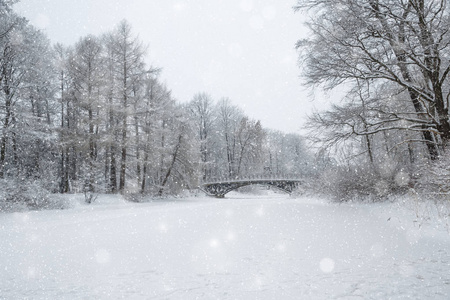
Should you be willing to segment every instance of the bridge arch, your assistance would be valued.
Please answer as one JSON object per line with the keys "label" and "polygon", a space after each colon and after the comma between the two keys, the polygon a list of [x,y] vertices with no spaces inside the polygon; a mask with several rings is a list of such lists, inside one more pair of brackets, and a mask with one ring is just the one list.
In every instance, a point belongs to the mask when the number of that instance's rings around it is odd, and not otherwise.
{"label": "bridge arch", "polygon": [[277,188],[277,189],[287,193],[291,194],[294,189],[300,184],[300,180],[288,179],[250,179],[246,180],[227,180],[209,183],[203,183],[200,187],[200,189],[210,196],[214,196],[219,198],[223,198],[226,194],[233,190],[237,189],[241,187],[252,185],[264,185]]}

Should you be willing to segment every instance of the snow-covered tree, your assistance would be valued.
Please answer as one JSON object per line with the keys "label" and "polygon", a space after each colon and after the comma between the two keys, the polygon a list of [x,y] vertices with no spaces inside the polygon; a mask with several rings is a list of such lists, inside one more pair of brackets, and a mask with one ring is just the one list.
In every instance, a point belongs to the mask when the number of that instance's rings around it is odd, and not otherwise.
{"label": "snow-covered tree", "polygon": [[237,136],[240,120],[242,119],[243,115],[242,111],[237,107],[231,104],[230,98],[222,98],[217,104],[217,129],[219,132],[221,149],[223,149],[220,154],[216,153],[217,159],[221,153],[225,159],[216,163],[219,164],[223,161],[225,165],[225,169],[222,174],[218,174],[219,176],[238,177],[237,169],[238,159],[238,145]]}
{"label": "snow-covered tree", "polygon": [[205,93],[200,93],[195,95],[189,104],[188,109],[196,127],[196,131],[200,144],[200,150],[203,178],[205,180],[211,175],[213,150],[214,142],[215,142],[213,137],[214,133],[214,107],[212,97]]}
{"label": "snow-covered tree", "polygon": [[279,131],[267,130],[264,148],[264,173],[269,176],[281,176],[306,177],[312,173],[312,163],[313,161],[312,154],[307,150],[304,138],[296,134],[286,134]]}
{"label": "snow-covered tree", "polygon": [[0,97],[1,104],[0,115],[2,122],[2,131],[0,141],[0,177],[4,177],[9,172],[24,173],[28,176],[38,174],[45,167],[41,164],[43,159],[51,159],[50,155],[54,140],[52,134],[54,102],[52,102],[54,91],[52,79],[51,59],[52,55],[48,39],[41,33],[29,25],[24,24],[13,28],[2,40],[1,46],[0,69],[0,82],[1,86]]}
{"label": "snow-covered tree", "polygon": [[[120,146],[119,191],[124,192],[126,182],[127,160],[128,144],[130,127],[129,129],[129,119],[134,113],[133,108],[133,104],[136,100],[138,82],[141,81],[146,72],[144,59],[145,57],[146,49],[138,38],[133,35],[130,24],[124,20],[117,26],[115,30],[106,36],[106,45],[111,69],[110,72],[114,83],[112,93],[112,105],[119,109],[111,111],[111,116],[117,120],[117,124],[110,125],[116,125],[119,132]],[[112,156],[117,153],[111,153]]]}
{"label": "snow-covered tree", "polygon": [[103,77],[105,71],[103,67],[103,54],[102,45],[99,39],[93,36],[88,36],[83,38],[75,45],[72,56],[69,61],[69,70],[74,108],[77,113],[77,130],[71,134],[71,142],[77,150],[78,155],[82,160],[81,167],[86,171],[81,174],[83,183],[90,192],[94,192],[94,187],[98,171],[95,167],[98,151],[98,144],[100,140],[99,129],[104,119],[99,108],[103,106],[103,99],[102,94],[104,86]]}
{"label": "snow-covered tree", "polygon": [[[303,50],[301,58],[304,68],[304,75],[310,85],[322,84],[327,88],[333,88],[343,83],[357,85],[362,83],[377,87],[389,81],[397,87],[397,93],[406,97],[409,101],[403,112],[397,114],[396,119],[403,121],[401,127],[410,132],[419,132],[422,136],[422,141],[426,144],[430,159],[437,159],[439,155],[439,144],[446,145],[450,137],[450,129],[447,99],[449,95],[449,82],[450,62],[449,49],[450,33],[448,29],[450,23],[449,6],[445,0],[353,0],[349,1],[345,0],[299,0],[297,9],[309,9],[314,13],[308,24],[311,31],[311,38],[300,41],[297,46]],[[390,130],[389,122],[385,122],[384,130]]]}

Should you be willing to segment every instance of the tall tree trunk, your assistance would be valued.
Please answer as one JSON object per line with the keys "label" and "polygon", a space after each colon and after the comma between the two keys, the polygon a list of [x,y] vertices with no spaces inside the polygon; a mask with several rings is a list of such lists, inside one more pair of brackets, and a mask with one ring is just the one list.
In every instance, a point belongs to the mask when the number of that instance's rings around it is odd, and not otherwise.
{"label": "tall tree trunk", "polygon": [[[121,158],[120,171],[119,186],[119,190],[122,194],[125,188],[126,174],[127,145],[127,119],[128,115],[127,111],[128,105],[128,99],[127,90],[128,86],[127,79],[128,75],[127,56],[127,48],[125,47],[123,55],[123,72],[122,77],[123,75],[122,88],[123,113],[122,128],[122,139]],[[126,46],[126,40],[125,43]]]}
{"label": "tall tree trunk", "polygon": [[135,127],[136,147],[136,177],[137,185],[139,185],[141,181],[141,173],[140,148],[140,138],[139,129],[138,118],[139,117],[135,116]]}
{"label": "tall tree trunk", "polygon": [[177,144],[176,144],[174,152],[171,163],[168,168],[160,187],[158,194],[160,196],[162,196],[164,189],[165,185],[166,185],[176,161],[178,154],[179,149],[181,145],[182,138],[182,134],[180,134],[178,138]]}
{"label": "tall tree trunk", "polygon": [[[60,144],[60,178],[59,193],[65,193],[69,192],[68,166],[67,161],[68,156],[66,151],[67,147]],[[61,124],[60,143],[62,140],[64,144],[64,140],[65,115],[64,104],[65,97],[64,76],[64,71],[61,71],[60,76],[60,81],[61,103]]]}
{"label": "tall tree trunk", "polygon": [[94,170],[95,150],[94,139],[94,130],[93,117],[93,113],[92,108],[89,108],[88,114],[89,116],[89,192],[94,192],[95,190],[94,185],[95,181]]}
{"label": "tall tree trunk", "polygon": [[365,139],[367,150],[368,148],[368,153],[369,159],[373,168],[374,165],[374,160],[373,156],[371,143],[370,138],[368,135],[365,135]]}
{"label": "tall tree trunk", "polygon": [[119,192],[123,192],[125,187],[126,173],[126,168],[127,150],[126,141],[127,137],[126,120],[126,115],[123,122],[122,135],[122,139],[121,158],[120,169],[119,188]]}
{"label": "tall tree trunk", "polygon": [[227,159],[228,173],[228,177],[231,178],[233,177],[233,162],[234,158],[233,157],[229,140],[228,133],[225,133],[226,150],[227,154]]}
{"label": "tall tree trunk", "polygon": [[148,152],[145,152],[144,157],[143,167],[142,172],[141,191],[142,194],[143,192],[144,194],[146,185],[147,171],[147,166],[148,156]]}
{"label": "tall tree trunk", "polygon": [[109,181],[109,185],[111,193],[116,193],[117,191],[117,170],[116,153],[114,145],[111,144],[110,149],[110,156],[111,154],[110,163],[110,171],[109,169],[110,174]]}
{"label": "tall tree trunk", "polygon": [[[419,41],[422,47],[424,54],[424,60],[426,67],[424,76],[431,82],[434,98],[434,102],[437,114],[438,122],[437,127],[444,146],[447,144],[450,139],[450,124],[448,118],[448,108],[445,107],[445,103],[443,95],[442,86],[443,82],[440,77],[441,71],[441,60],[439,47],[442,43],[436,43],[430,28],[427,25],[427,14],[425,6],[425,1],[417,1],[412,5],[418,17],[418,22],[420,30],[420,35],[418,32]],[[447,76],[450,69],[447,65],[447,69],[443,71],[443,80]],[[446,6],[442,6],[441,9],[444,10]]]}
{"label": "tall tree trunk", "polygon": [[[12,135],[12,139],[13,157],[13,163],[17,171],[20,173],[21,165],[20,167],[19,160],[18,152],[17,141],[16,132],[13,131],[11,135]],[[15,123],[15,119],[13,116],[12,121],[13,125]]]}
{"label": "tall tree trunk", "polygon": [[[408,11],[405,11],[404,20],[401,21],[399,28],[399,32],[398,36],[395,36],[383,13],[380,10],[380,6],[378,5],[378,1],[371,1],[370,4],[382,26],[385,31],[394,54],[397,59],[397,64],[404,80],[408,83],[413,83],[413,79],[408,68],[407,59],[406,60],[407,54],[395,43],[405,43],[406,38],[404,28]],[[427,125],[423,124],[422,127],[423,131],[422,135],[428,150],[431,160],[435,160],[439,158],[439,151],[433,134]],[[407,89],[416,112],[419,119],[426,120],[425,110],[420,100],[420,94],[410,86]]]}
{"label": "tall tree trunk", "polygon": [[9,125],[10,125],[12,110],[11,92],[7,79],[2,79],[5,81],[3,89],[5,96],[5,116],[3,122],[3,132],[2,137],[0,143],[0,178],[4,178],[5,165],[6,157],[7,144]]}

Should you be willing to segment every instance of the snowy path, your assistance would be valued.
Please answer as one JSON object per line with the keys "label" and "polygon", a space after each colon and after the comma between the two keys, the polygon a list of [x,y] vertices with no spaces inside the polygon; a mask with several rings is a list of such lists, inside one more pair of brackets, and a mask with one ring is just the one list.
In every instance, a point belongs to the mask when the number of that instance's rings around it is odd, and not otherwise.
{"label": "snowy path", "polygon": [[103,205],[83,206],[71,210],[0,214],[0,299],[259,299],[450,299],[450,237],[444,233],[435,233],[430,230],[420,230],[391,204],[367,205],[340,205],[305,199],[293,199],[280,195],[256,196],[252,199],[233,194],[224,199],[201,198],[171,202],[140,204],[120,203]]}

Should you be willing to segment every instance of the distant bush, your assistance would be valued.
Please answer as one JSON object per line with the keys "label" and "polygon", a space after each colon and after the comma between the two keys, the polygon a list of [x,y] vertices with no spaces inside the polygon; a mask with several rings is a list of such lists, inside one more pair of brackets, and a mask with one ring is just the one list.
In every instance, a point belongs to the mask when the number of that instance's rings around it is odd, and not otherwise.
{"label": "distant bush", "polygon": [[414,186],[415,191],[419,194],[424,198],[429,198],[443,200],[450,200],[450,153],[448,152],[443,154],[439,160],[432,162],[427,163],[422,165],[419,169],[417,179]]}
{"label": "distant bush", "polygon": [[17,179],[0,179],[0,211],[19,211],[33,209],[50,209],[63,208],[63,204],[55,200],[50,197],[50,192],[42,186],[39,181],[34,180],[23,180],[15,178]]}
{"label": "distant bush", "polygon": [[312,192],[330,197],[336,201],[343,202],[354,200],[363,201],[382,201],[387,199],[390,195],[397,194],[402,194],[408,192],[409,179],[408,175],[400,171],[392,172],[392,174],[382,174],[371,169],[362,167],[355,166],[353,167],[336,167],[325,171],[309,182],[308,187],[309,192]]}

